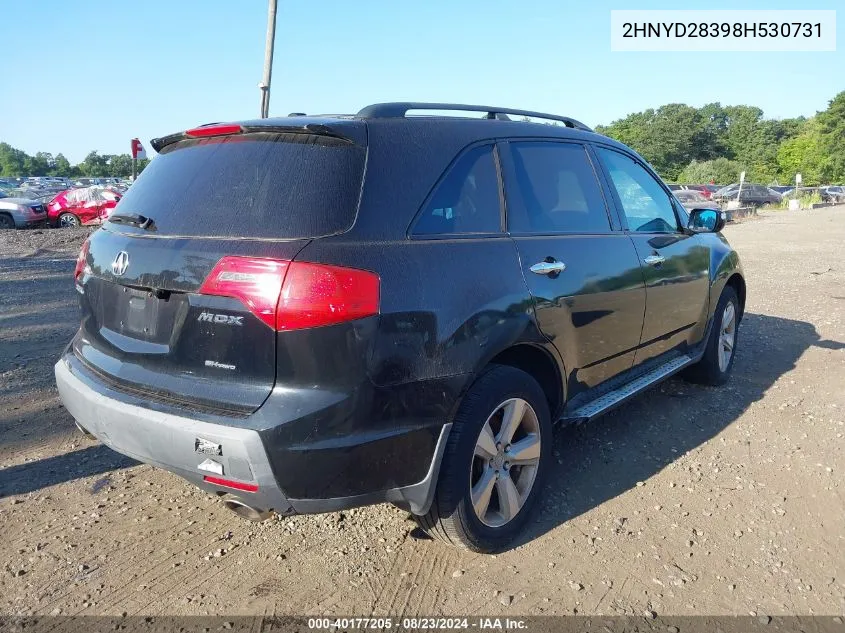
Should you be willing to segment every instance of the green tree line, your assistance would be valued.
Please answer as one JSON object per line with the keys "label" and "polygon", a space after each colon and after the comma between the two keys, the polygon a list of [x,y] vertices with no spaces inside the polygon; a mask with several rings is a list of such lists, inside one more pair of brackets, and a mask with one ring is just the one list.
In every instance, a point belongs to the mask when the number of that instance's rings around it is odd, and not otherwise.
{"label": "green tree line", "polygon": [[714,182],[724,184],[738,181],[740,172],[745,170],[748,181],[766,184],[788,184],[794,181],[796,173],[801,173],[804,185],[815,185],[845,182],[845,90],[833,98],[826,109],[809,118],[767,119],[760,108],[752,106],[723,106],[719,103],[713,103],[697,108],[682,104],[670,104],[629,115],[606,126],[598,126],[597,131],[629,145],[651,163],[661,176],[670,181],[696,183]]}
{"label": "green tree line", "polygon": [[[33,156],[6,143],[0,142],[0,176],[54,176],[74,178],[79,177],[118,177],[125,178],[132,175],[132,160],[130,154],[100,154],[96,151],[90,152],[80,164],[72,165],[62,153],[56,155],[46,152],[38,152]],[[138,160],[137,170],[139,174],[148,163],[149,159]]]}

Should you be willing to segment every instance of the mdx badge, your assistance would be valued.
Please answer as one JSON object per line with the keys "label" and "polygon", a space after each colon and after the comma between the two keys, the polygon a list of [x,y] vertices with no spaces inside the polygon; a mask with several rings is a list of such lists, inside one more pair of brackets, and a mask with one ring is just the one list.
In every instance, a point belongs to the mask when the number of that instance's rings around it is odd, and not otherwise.
{"label": "mdx badge", "polygon": [[208,455],[222,456],[222,445],[202,438],[195,438],[195,452]]}
{"label": "mdx badge", "polygon": [[127,270],[129,262],[129,254],[125,251],[120,251],[115,257],[111,265],[111,271],[116,276],[122,276]]}
{"label": "mdx badge", "polygon": [[201,312],[198,318],[198,322],[211,322],[217,324],[234,325],[243,326],[243,316],[238,316],[221,314],[217,314],[206,312]]}

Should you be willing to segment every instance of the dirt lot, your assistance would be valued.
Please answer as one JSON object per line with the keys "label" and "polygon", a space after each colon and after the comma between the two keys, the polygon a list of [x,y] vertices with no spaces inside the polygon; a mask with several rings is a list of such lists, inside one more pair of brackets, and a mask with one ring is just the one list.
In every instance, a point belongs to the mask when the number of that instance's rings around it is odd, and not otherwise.
{"label": "dirt lot", "polygon": [[76,250],[87,231],[4,232],[0,237],[0,611],[5,614],[466,614],[643,614],[845,614],[845,439],[845,206],[806,212],[779,212],[727,228],[725,233],[742,255],[748,279],[748,303],[733,378],[724,389],[700,388],[675,379],[593,424],[557,434],[553,479],[539,520],[522,546],[498,557],[471,555],[422,538],[404,513],[390,506],[251,524],[237,518],[212,499],[171,474],[134,463],[81,436],[57,399],[51,367],[78,324],[71,276]]}

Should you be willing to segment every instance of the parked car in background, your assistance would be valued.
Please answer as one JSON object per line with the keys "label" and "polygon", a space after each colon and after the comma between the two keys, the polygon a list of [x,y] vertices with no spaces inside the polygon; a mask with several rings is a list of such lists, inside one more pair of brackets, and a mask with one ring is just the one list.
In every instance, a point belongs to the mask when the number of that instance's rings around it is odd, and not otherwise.
{"label": "parked car in background", "polygon": [[694,209],[708,209],[721,211],[719,204],[710,200],[700,191],[692,189],[675,191],[674,194],[688,212]]}
{"label": "parked car in background", "polygon": [[823,202],[836,202],[838,197],[835,187],[833,192],[830,191],[832,187],[802,187],[789,189],[783,194],[783,198],[787,198],[789,199],[816,196]]}
{"label": "parked car in background", "polygon": [[[678,372],[705,385],[724,385],[731,372],[747,293],[738,255],[720,233],[725,216],[708,208],[688,214],[644,160],[629,148],[567,117],[471,105],[391,103],[369,106],[353,117],[301,116],[202,126],[151,141],[158,155],[107,221],[83,243],[73,278],[82,313],[80,329],[54,368],[61,400],[81,428],[116,450],[174,472],[214,495],[240,517],[263,521],[276,514],[327,512],[387,501],[409,511],[432,537],[479,552],[507,548],[531,523],[554,461],[552,425],[585,423]],[[484,112],[485,117],[406,116],[422,109]],[[556,126],[507,119],[511,116],[555,120]]]}
{"label": "parked car in background", "polygon": [[721,203],[738,200],[741,205],[754,206],[761,206],[767,204],[775,204],[780,202],[782,197],[779,193],[761,184],[745,183],[740,187],[739,183],[734,183],[716,191],[712,196],[713,200]]}
{"label": "parked car in background", "polygon": [[703,195],[706,199],[710,199],[713,193],[721,188],[721,185],[701,184],[667,184],[667,186],[672,192],[679,191],[690,190],[697,191]]}
{"label": "parked car in background", "polygon": [[822,188],[823,192],[823,195],[827,197],[828,201],[837,203],[841,203],[845,202],[845,187],[841,186],[828,186]]}
{"label": "parked car in background", "polygon": [[0,229],[26,228],[46,225],[47,217],[45,205],[40,201],[27,198],[0,196]]}
{"label": "parked car in background", "polygon": [[52,227],[73,227],[85,225],[102,223],[108,216],[122,197],[120,193],[95,186],[72,189],[62,192],[55,196],[47,205],[48,218]]}
{"label": "parked car in background", "polygon": [[719,187],[714,186],[710,186],[702,184],[692,184],[684,186],[684,190],[695,191],[701,194],[707,200],[711,199],[712,195]]}

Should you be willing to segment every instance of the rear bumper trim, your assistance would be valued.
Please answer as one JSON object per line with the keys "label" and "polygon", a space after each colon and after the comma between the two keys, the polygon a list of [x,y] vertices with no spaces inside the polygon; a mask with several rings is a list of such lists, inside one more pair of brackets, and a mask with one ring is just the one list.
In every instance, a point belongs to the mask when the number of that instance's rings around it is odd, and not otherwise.
{"label": "rear bumper trim", "polygon": [[[425,476],[421,481],[411,485],[346,497],[303,499],[289,499],[279,485],[272,470],[261,436],[256,430],[195,420],[181,415],[145,408],[142,402],[125,403],[126,394],[114,389],[95,373],[89,374],[76,363],[71,364],[72,352],[58,361],[55,366],[56,381],[62,402],[82,431],[96,438],[112,449],[139,461],[160,467],[188,480],[207,492],[220,495],[227,493],[250,507],[265,511],[273,510],[281,515],[323,513],[388,501],[419,515],[427,513],[433,500],[439,472],[452,424],[448,423],[441,427],[433,455]],[[199,467],[209,458],[221,466],[223,478],[258,484],[257,492],[245,492],[218,487],[203,480],[209,469]]]}
{"label": "rear bumper trim", "polygon": [[[203,461],[210,458],[221,464],[225,476],[240,480],[252,481],[258,485],[258,492],[242,493],[228,489],[250,506],[283,514],[290,514],[294,511],[277,484],[259,434],[254,430],[203,422],[180,416],[151,410],[119,401],[107,386],[72,372],[66,360],[62,358],[55,366],[56,381],[63,404],[82,428],[112,449],[134,459],[166,469],[190,481],[207,492],[220,493],[225,490],[203,481],[204,471],[197,468]],[[220,454],[212,455],[196,451],[200,439],[220,447]]]}
{"label": "rear bumper trim", "polygon": [[413,485],[381,491],[376,493],[324,499],[288,499],[297,513],[305,514],[334,511],[383,502],[390,502],[407,509],[414,514],[423,515],[427,513],[431,506],[436,488],[439,472],[452,424],[447,422],[441,429],[433,457],[427,473],[423,480]]}

